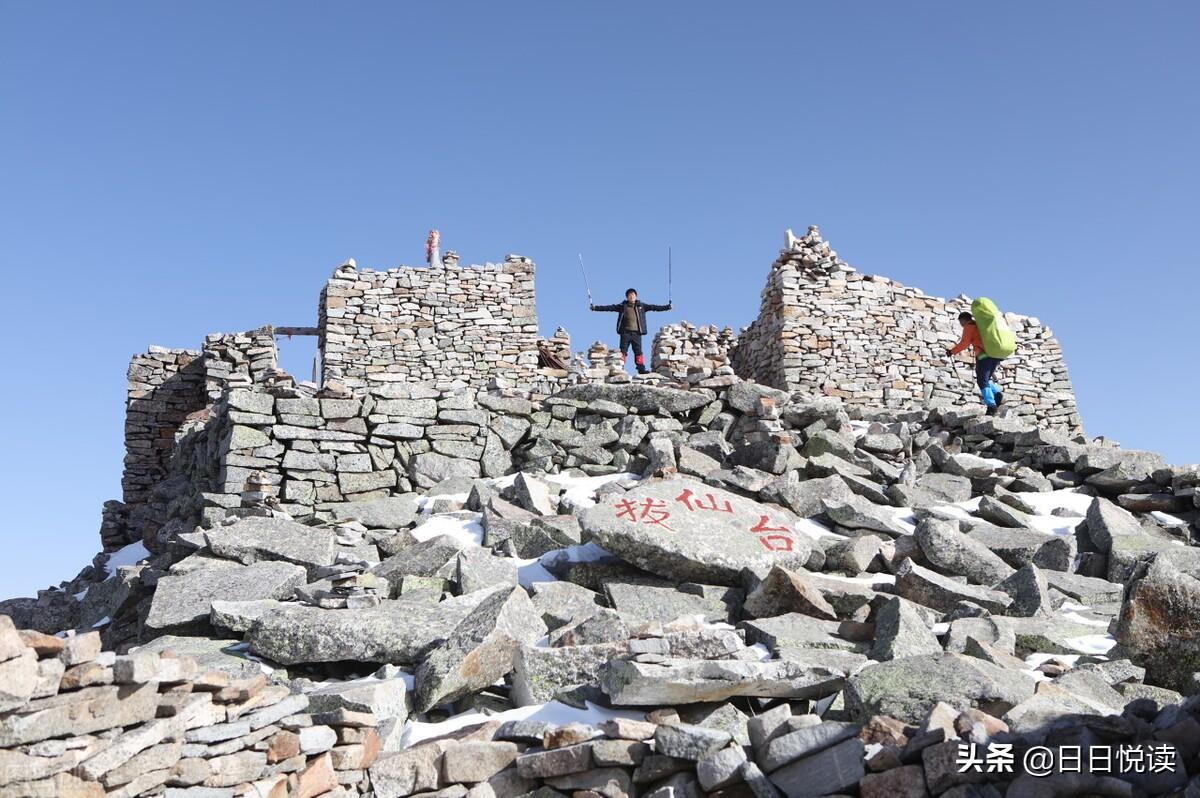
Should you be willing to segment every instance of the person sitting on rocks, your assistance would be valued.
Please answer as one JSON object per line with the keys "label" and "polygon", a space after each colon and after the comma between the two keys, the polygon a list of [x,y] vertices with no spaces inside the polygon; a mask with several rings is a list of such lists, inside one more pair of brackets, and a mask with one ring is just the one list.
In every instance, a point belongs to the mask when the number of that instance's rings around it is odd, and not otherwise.
{"label": "person sitting on rocks", "polygon": [[647,334],[646,311],[668,311],[672,309],[672,303],[661,305],[645,303],[638,300],[637,290],[630,288],[625,293],[625,301],[617,304],[603,305],[589,304],[589,310],[600,312],[614,312],[618,314],[616,327],[619,337],[619,347],[623,363],[627,357],[627,349],[632,348],[637,371],[640,375],[648,373],[645,363],[642,346],[642,337]]}
{"label": "person sitting on rocks", "polygon": [[958,318],[963,331],[959,342],[952,348],[948,350],[948,356],[953,357],[969,347],[976,358],[975,373],[981,397],[987,407],[987,415],[995,415],[1003,401],[1003,394],[1000,388],[993,380],[996,369],[1004,358],[991,357],[986,353],[980,332],[972,313],[963,311]]}

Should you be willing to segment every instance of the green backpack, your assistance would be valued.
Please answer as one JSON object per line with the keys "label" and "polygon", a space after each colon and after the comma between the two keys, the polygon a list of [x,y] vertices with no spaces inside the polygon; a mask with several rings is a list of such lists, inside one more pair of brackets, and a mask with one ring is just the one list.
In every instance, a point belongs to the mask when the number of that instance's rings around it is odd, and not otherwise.
{"label": "green backpack", "polygon": [[1007,358],[1015,352],[1016,346],[1015,336],[996,305],[991,299],[980,297],[972,302],[971,310],[982,341],[985,354],[993,358]]}

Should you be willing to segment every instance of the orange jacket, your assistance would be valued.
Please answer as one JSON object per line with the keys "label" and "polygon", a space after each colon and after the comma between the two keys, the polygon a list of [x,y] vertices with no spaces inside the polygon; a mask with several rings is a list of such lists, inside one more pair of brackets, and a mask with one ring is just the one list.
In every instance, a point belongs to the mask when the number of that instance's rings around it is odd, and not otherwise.
{"label": "orange jacket", "polygon": [[975,324],[969,324],[964,327],[962,335],[958,344],[949,350],[949,355],[953,356],[958,354],[970,346],[976,355],[981,355],[984,351],[982,342],[978,328]]}

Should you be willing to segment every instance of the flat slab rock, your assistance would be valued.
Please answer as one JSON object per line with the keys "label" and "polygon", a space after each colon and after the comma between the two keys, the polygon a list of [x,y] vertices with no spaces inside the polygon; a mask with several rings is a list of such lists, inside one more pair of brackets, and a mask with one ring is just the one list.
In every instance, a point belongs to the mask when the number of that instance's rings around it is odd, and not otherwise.
{"label": "flat slab rock", "polygon": [[885,715],[913,724],[920,724],[931,709],[939,702],[946,702],[961,711],[974,707],[997,717],[1034,694],[1036,682],[1026,674],[1006,669],[976,658],[952,653],[911,656],[867,666],[847,680],[845,696],[847,708],[854,719],[862,722],[874,715]]}
{"label": "flat slab rock", "polygon": [[207,623],[213,600],[243,601],[261,599],[281,599],[290,597],[295,589],[306,582],[307,574],[303,566],[284,562],[257,562],[250,565],[223,564],[200,568],[187,573],[162,577],[158,582],[145,623],[147,629],[155,632],[184,631]]}
{"label": "flat slab rock", "polygon": [[207,543],[214,554],[246,564],[267,560],[279,560],[296,563],[308,567],[333,565],[336,548],[335,534],[331,529],[307,526],[288,519],[252,516],[243,518],[232,524],[219,526],[205,532]]}
{"label": "flat slab rock", "polygon": [[417,493],[408,493],[372,500],[346,502],[330,505],[328,509],[334,520],[347,520],[356,519],[370,529],[404,529],[417,519]]}
{"label": "flat slab rock", "polygon": [[581,522],[586,540],[589,536],[608,551],[647,571],[673,580],[737,585],[740,572],[746,568],[765,573],[774,564],[797,568],[805,565],[813,547],[809,538],[793,530],[798,518],[781,507],[763,504],[690,479],[673,479],[646,483],[618,496],[609,496],[583,514]]}
{"label": "flat slab rock", "polygon": [[613,704],[619,706],[650,706],[722,701],[735,696],[802,698],[817,698],[833,694],[842,688],[846,672],[836,668],[788,660],[767,661],[667,659],[657,664],[614,659],[603,671],[600,685]]}
{"label": "flat slab rock", "polygon": [[351,610],[328,610],[307,606],[295,606],[268,612],[254,623],[247,638],[252,652],[283,664],[331,662],[347,660],[403,664],[418,661],[449,636],[460,622],[467,616],[481,597],[469,594],[435,604],[404,601],[385,601],[376,607]]}

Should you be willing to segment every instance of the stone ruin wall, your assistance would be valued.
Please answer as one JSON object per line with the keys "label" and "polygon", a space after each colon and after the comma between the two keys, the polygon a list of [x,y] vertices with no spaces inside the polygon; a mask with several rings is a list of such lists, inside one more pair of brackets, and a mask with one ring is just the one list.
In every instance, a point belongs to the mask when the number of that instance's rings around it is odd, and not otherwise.
{"label": "stone ruin wall", "polygon": [[530,378],[537,367],[538,328],[534,292],[534,263],[518,255],[509,255],[504,263],[460,268],[456,256],[448,252],[442,268],[401,268],[384,271],[358,270],[351,261],[337,269],[320,296],[319,325],[324,380],[337,379],[356,391],[378,384],[459,380],[481,388],[493,376],[515,381]]}
{"label": "stone ruin wall", "polygon": [[152,346],[147,352],[133,356],[128,368],[125,428],[125,453],[122,486],[123,501],[128,504],[143,502],[148,499],[153,486],[162,480],[166,474],[174,445],[175,432],[192,413],[206,406],[206,378],[202,353],[195,350],[174,349]]}
{"label": "stone ruin wall", "polygon": [[[839,258],[813,227],[804,238],[788,237],[788,245],[773,265],[763,294],[759,316],[739,337],[731,358],[737,375],[786,390],[840,397],[848,402],[898,409],[931,402],[971,405],[979,401],[970,361],[946,362],[945,351],[961,337],[956,315],[971,305],[965,297],[949,300],[928,296],[919,290],[882,277],[860,274]],[[1075,434],[1082,427],[1062,351],[1051,330],[1034,317],[1005,314],[1019,341],[1016,354],[1003,363],[998,374],[1007,402],[1045,427]]]}
{"label": "stone ruin wall", "polygon": [[127,372],[126,409],[124,436],[125,452],[122,477],[122,500],[106,502],[102,511],[101,534],[103,550],[110,551],[141,537],[143,529],[161,526],[166,509],[155,502],[154,488],[171,476],[173,458],[181,431],[192,422],[202,420],[229,385],[262,384],[277,367],[277,352],[271,327],[264,327],[250,332],[207,335],[202,350],[176,349],[154,346],[132,357]]}

